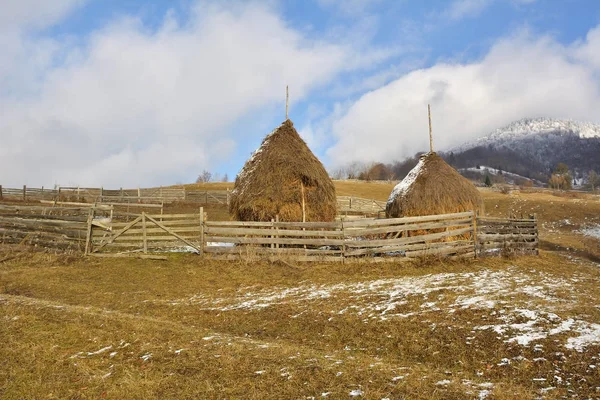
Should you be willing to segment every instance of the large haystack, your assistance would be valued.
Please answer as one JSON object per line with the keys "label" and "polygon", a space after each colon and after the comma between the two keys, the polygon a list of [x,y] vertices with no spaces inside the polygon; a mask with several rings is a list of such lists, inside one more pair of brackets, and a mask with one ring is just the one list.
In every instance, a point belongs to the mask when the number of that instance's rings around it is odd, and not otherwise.
{"label": "large haystack", "polygon": [[390,195],[386,207],[386,215],[390,218],[451,213],[475,210],[483,211],[483,202],[480,194],[476,187],[467,179],[462,176],[433,151],[422,156],[417,164],[409,173],[394,189]]}
{"label": "large haystack", "polygon": [[331,179],[322,164],[310,150],[294,128],[292,121],[288,119],[265,138],[259,148],[246,163],[236,178],[230,202],[230,212],[234,219],[244,221],[269,221],[279,215],[280,221],[320,221],[333,221],[336,215],[337,207],[335,188]]}

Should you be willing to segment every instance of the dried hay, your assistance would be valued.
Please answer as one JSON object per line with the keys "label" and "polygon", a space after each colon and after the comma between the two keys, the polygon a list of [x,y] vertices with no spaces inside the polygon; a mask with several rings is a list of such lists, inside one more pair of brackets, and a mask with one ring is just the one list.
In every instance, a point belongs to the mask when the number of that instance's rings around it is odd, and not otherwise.
{"label": "dried hay", "polygon": [[230,213],[235,220],[246,221],[269,221],[278,215],[281,221],[303,221],[303,197],[304,199],[305,221],[333,221],[337,211],[335,187],[323,165],[310,150],[294,128],[292,121],[288,119],[264,139],[260,147],[246,163],[236,178],[230,201]]}
{"label": "dried hay", "polygon": [[477,188],[467,179],[462,176],[434,152],[421,156],[419,162],[399,184],[393,190],[386,205],[386,216],[392,218],[453,213],[477,210],[483,214],[483,200]]}

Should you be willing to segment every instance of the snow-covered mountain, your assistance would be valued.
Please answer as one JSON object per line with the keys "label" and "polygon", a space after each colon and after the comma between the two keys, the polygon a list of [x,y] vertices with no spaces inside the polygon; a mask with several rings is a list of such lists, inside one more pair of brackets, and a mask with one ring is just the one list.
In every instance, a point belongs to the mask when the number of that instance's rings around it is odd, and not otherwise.
{"label": "snow-covered mountain", "polygon": [[518,141],[527,140],[531,140],[533,136],[538,136],[542,139],[549,140],[555,140],[562,137],[576,137],[581,139],[600,138],[600,125],[592,123],[569,120],[562,120],[546,118],[528,118],[516,121],[504,127],[497,129],[489,134],[475,140],[452,149],[452,151],[464,151],[474,147],[491,145],[495,147],[504,147],[513,148],[519,145]]}
{"label": "snow-covered mountain", "polygon": [[496,130],[478,139],[452,149],[448,152],[444,153],[444,157],[453,165],[458,168],[468,168],[484,165],[543,181],[547,179],[558,163],[564,163],[569,166],[574,177],[579,176],[585,176],[589,170],[600,171],[600,125],[591,123],[568,120],[561,120],[546,118],[535,118],[516,121],[502,128]]}

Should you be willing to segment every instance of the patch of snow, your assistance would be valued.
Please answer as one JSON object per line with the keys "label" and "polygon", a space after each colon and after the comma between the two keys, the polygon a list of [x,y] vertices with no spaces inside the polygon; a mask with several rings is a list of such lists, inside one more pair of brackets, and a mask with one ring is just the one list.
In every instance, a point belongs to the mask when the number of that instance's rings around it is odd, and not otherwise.
{"label": "patch of snow", "polygon": [[583,235],[592,237],[598,239],[600,239],[600,225],[596,225],[594,226],[586,227],[580,231]]}
{"label": "patch of snow", "polygon": [[142,361],[147,361],[152,357],[152,353],[148,352],[150,353],[143,354],[145,355],[140,356],[140,359],[144,360]]}
{"label": "patch of snow", "polygon": [[415,182],[423,167],[424,166],[425,156],[422,156],[417,164],[407,175],[404,179],[395,186],[390,195],[387,202],[388,205],[394,202],[398,196],[402,196],[406,193]]}
{"label": "patch of snow", "polygon": [[434,384],[437,386],[445,386],[451,383],[451,381],[449,380],[441,380],[437,382]]}
{"label": "patch of snow", "polygon": [[600,344],[600,324],[590,324],[587,326],[582,327],[577,330],[580,335],[575,337],[568,338],[566,347],[570,349],[574,349],[581,352],[589,345],[593,345]]}
{"label": "patch of snow", "polygon": [[352,397],[356,397],[363,396],[363,391],[359,389],[355,389],[351,391],[350,391],[349,395]]}

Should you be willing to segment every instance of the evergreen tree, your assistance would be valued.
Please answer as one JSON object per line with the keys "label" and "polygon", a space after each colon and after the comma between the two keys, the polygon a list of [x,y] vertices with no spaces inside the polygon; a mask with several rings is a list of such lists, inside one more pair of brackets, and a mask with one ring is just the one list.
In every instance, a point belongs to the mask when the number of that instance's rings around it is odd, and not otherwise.
{"label": "evergreen tree", "polygon": [[487,187],[491,187],[492,185],[492,183],[489,175],[486,174],[485,180],[484,183]]}

